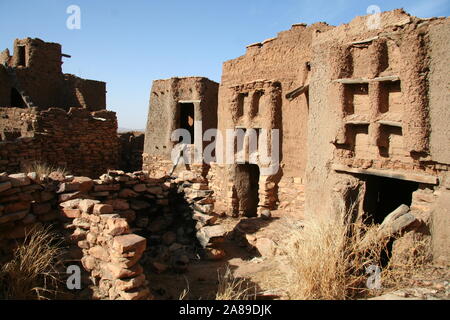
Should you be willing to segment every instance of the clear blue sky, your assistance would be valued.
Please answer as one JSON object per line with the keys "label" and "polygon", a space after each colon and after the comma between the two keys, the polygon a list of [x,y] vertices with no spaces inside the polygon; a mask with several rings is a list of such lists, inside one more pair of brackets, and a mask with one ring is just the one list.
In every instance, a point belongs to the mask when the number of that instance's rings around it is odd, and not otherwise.
{"label": "clear blue sky", "polygon": [[[246,45],[275,36],[277,32],[289,29],[293,23],[311,23],[322,21],[335,25],[348,22],[358,15],[365,15],[369,5],[377,5],[384,11],[402,7],[412,14],[421,17],[450,16],[450,0],[229,0],[145,0],[112,1],[90,0],[45,0],[33,1],[16,0],[12,1],[0,0],[0,50],[11,48],[14,38],[37,37],[45,41],[62,43],[63,52],[72,55],[72,59],[64,59],[63,71],[85,78],[106,81],[108,90],[107,99],[108,109],[118,112],[120,127],[140,129],[145,127],[150,89],[152,80],[180,76],[205,76],[216,81],[220,81],[222,62],[244,54]],[[66,8],[73,4],[81,7],[81,30],[70,30],[66,28],[67,13]]]}

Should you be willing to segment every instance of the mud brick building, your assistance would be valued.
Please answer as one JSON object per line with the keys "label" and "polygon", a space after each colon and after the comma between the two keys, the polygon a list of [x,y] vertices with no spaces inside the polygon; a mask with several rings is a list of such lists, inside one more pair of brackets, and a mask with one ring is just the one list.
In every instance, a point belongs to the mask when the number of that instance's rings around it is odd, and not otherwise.
{"label": "mud brick building", "polygon": [[62,57],[71,57],[62,53],[60,44],[45,42],[39,39],[26,38],[14,41],[14,52],[11,57],[8,48],[0,54],[0,171],[17,172],[25,170],[35,161],[65,168],[73,174],[93,176],[103,173],[105,170],[117,168],[119,144],[117,136],[117,121],[115,113],[106,110],[106,84],[102,82],[82,79],[62,72]]}
{"label": "mud brick building", "polygon": [[67,110],[71,107],[82,107],[94,112],[106,108],[106,86],[104,82],[82,79],[70,74],[63,74],[62,69],[62,57],[70,58],[70,56],[62,53],[61,45],[56,43],[48,43],[38,39],[25,38],[21,40],[17,39],[14,43],[14,52],[11,57],[8,48],[0,54],[0,96],[0,107],[16,107],[20,108],[36,106],[40,111],[53,107],[60,108]]}
{"label": "mud brick building", "polygon": [[[208,143],[204,143],[202,137],[208,129],[217,128],[217,110],[218,84],[206,78],[198,77],[189,77],[187,78],[175,78],[154,81],[151,91],[150,104],[144,147],[143,162],[143,169],[149,171],[155,175],[165,175],[173,169],[172,153],[173,147],[182,141],[172,141],[172,132],[177,129],[185,129],[189,133],[191,141],[184,142],[193,156],[193,145],[196,140],[204,147]],[[207,166],[201,162],[196,165],[191,157],[192,169],[201,174]],[[181,158],[180,168],[186,166]],[[196,122],[202,124],[195,130]]]}
{"label": "mud brick building", "polygon": [[[448,76],[450,21],[445,18],[422,19],[410,16],[401,9],[382,13],[380,23],[375,29],[369,24],[370,17],[358,17],[348,24],[335,27],[322,23],[310,25],[296,24],[290,30],[281,32],[274,38],[249,45],[245,55],[224,63],[221,83],[218,92],[217,127],[224,136],[227,129],[245,131],[244,148],[248,146],[247,132],[253,131],[260,134],[264,128],[268,133],[268,140],[279,139],[279,171],[263,174],[265,164],[260,162],[259,153],[256,161],[250,162],[247,153],[241,163],[228,164],[219,162],[205,163],[202,171],[198,172],[214,192],[217,207],[230,214],[250,216],[270,210],[280,209],[294,214],[316,216],[354,208],[350,214],[353,219],[361,218],[380,222],[401,204],[407,204],[423,224],[422,233],[411,236],[432,239],[435,257],[448,255],[449,193],[450,135],[448,128],[450,94]],[[164,154],[166,161],[171,151],[169,140],[170,133],[179,124],[178,99],[164,100],[160,86],[174,88],[173,80],[155,81],[151,100],[144,158],[144,169],[163,163],[150,157]],[[185,82],[184,92],[196,92],[191,83]],[[164,135],[155,133],[165,122]],[[279,129],[279,137],[273,136],[271,129]],[[269,142],[268,153],[275,152]],[[235,156],[241,151],[235,145]],[[160,141],[166,142],[161,148]]]}
{"label": "mud brick building", "polygon": [[268,142],[268,154],[276,151],[271,149],[272,129],[279,130],[279,169],[269,174],[263,173],[260,169],[268,164],[262,164],[259,157],[254,164],[246,158],[243,164],[214,165],[211,173],[215,178],[214,182],[216,194],[228,211],[245,215],[254,215],[258,210],[282,208],[286,210],[298,210],[302,206],[307,150],[307,118],[309,106],[308,90],[311,73],[311,43],[316,32],[328,31],[331,27],[322,22],[308,27],[303,24],[293,25],[290,30],[281,32],[274,38],[249,45],[244,56],[225,62],[223,66],[222,80],[219,92],[219,130],[224,132],[228,129],[255,129],[258,133],[258,139],[262,129],[266,129]]}
{"label": "mud brick building", "polygon": [[449,212],[450,194],[449,190],[450,138],[448,123],[450,116],[449,57],[450,20],[445,18],[435,19],[421,19],[413,17],[400,10],[382,13],[380,27],[374,31],[366,27],[366,17],[358,17],[349,24],[340,26],[323,33],[317,34],[312,44],[312,70],[310,92],[310,107],[308,117],[308,150],[306,176],[306,214],[316,215],[335,212],[342,202],[348,211],[352,203],[356,205],[355,216],[364,214],[378,223],[402,203],[408,205],[424,226],[422,237],[432,236],[434,257],[449,256]]}

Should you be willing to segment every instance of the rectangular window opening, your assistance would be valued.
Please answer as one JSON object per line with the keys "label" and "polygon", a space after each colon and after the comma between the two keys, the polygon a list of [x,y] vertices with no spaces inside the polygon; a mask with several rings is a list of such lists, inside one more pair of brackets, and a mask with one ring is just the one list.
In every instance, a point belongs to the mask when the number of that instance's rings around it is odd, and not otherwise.
{"label": "rectangular window opening", "polygon": [[25,46],[18,46],[18,66],[22,66],[25,67],[26,65],[26,55]]}
{"label": "rectangular window opening", "polygon": [[[195,117],[194,104],[192,103],[180,103],[179,106],[180,109],[179,128],[187,130],[189,132],[190,136],[188,140],[183,142],[189,144],[193,144],[195,139],[194,138],[194,125]],[[181,137],[179,142],[183,141]]]}

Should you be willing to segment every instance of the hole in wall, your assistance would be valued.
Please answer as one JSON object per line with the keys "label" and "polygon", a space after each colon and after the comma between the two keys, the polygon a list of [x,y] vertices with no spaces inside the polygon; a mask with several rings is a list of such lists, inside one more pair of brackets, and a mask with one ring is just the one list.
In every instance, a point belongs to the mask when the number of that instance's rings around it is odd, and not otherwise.
{"label": "hole in wall", "polygon": [[243,116],[244,114],[244,109],[246,102],[246,101],[248,98],[248,93],[239,93],[238,96],[238,100],[236,114],[235,113],[236,118],[239,118]]}
{"label": "hole in wall", "polygon": [[[190,139],[188,141],[184,141],[188,144],[193,144],[194,138],[194,121],[195,117],[194,112],[194,104],[192,103],[179,103],[180,113],[179,123],[179,127],[180,129],[184,129],[188,131],[190,135]],[[181,136],[179,142],[183,140],[182,139]]]}
{"label": "hole in wall", "polygon": [[250,112],[250,116],[251,118],[255,117],[259,114],[260,106],[260,100],[264,93],[263,91],[257,91],[253,94],[252,99],[251,108]]}
{"label": "hole in wall", "polygon": [[16,88],[12,88],[11,91],[11,106],[17,108],[26,108],[27,106],[21,95],[17,90]]}
{"label": "hole in wall", "polygon": [[253,217],[257,216],[257,212],[259,201],[259,185],[260,171],[258,165],[254,164],[245,163],[236,165],[235,170],[235,184],[236,192],[239,203],[239,210],[240,214],[249,217]]}
{"label": "hole in wall", "polygon": [[18,51],[18,66],[26,66],[26,55],[25,46],[19,46],[17,47]]}
{"label": "hole in wall", "polygon": [[380,135],[378,139],[377,143],[379,150],[380,156],[387,158],[395,156],[401,156],[404,152],[403,139],[403,135],[402,128],[385,125],[380,125]]}
{"label": "hole in wall", "polygon": [[378,224],[382,223],[387,216],[401,205],[404,204],[410,206],[412,202],[412,193],[419,189],[419,184],[416,182],[406,181],[397,179],[387,178],[368,175],[365,180],[366,182],[366,189],[363,206],[366,216],[369,220],[369,222],[373,222]]}
{"label": "hole in wall", "polygon": [[370,103],[368,93],[369,89],[367,83],[363,84],[345,84],[345,93],[344,112],[346,115],[359,114],[366,114],[370,113]]}
{"label": "hole in wall", "polygon": [[[414,182],[368,175],[366,178],[366,189],[363,202],[364,217],[366,222],[369,223],[381,224],[387,216],[403,204],[409,206],[412,204],[412,195],[419,187],[419,183]],[[392,255],[394,239],[391,239],[387,245],[387,250],[382,252],[381,261],[382,267],[385,267],[388,263]]]}
{"label": "hole in wall", "polygon": [[401,90],[401,81],[396,81],[390,82],[383,82],[380,87],[380,91],[381,97],[380,95],[379,111],[382,113],[392,112],[395,113],[402,113],[403,111],[402,95]]}

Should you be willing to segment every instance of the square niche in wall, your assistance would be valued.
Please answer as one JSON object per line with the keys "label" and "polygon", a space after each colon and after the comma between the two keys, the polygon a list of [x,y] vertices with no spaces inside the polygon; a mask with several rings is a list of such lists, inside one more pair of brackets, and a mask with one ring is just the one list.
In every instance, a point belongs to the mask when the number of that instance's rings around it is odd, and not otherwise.
{"label": "square niche in wall", "polygon": [[346,115],[361,114],[370,114],[370,110],[369,89],[368,83],[360,83],[356,84],[344,84],[344,93],[345,97],[344,104],[344,112]]}

